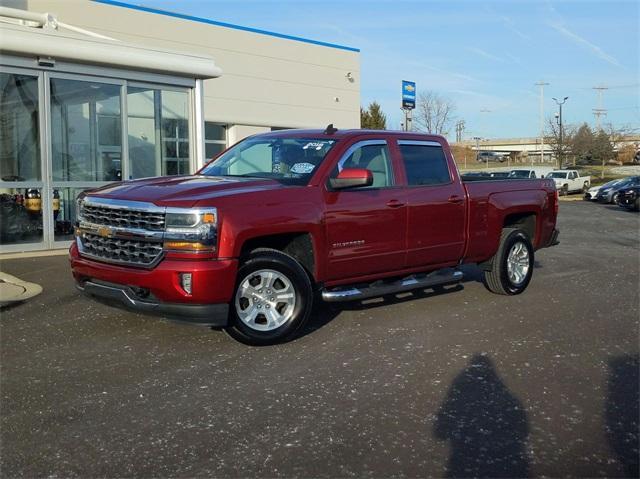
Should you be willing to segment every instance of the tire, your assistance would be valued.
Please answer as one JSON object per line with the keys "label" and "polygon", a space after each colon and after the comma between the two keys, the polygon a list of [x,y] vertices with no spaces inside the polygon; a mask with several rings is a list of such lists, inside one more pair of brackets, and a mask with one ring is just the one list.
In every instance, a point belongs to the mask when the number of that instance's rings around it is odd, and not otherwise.
{"label": "tire", "polygon": [[582,192],[585,193],[589,190],[590,185],[586,182],[583,185]]}
{"label": "tire", "polygon": [[567,196],[569,192],[567,183],[565,186],[564,184],[560,190],[559,195],[562,196]]}
{"label": "tire", "polygon": [[614,193],[611,199],[611,203],[617,205],[618,203],[619,193]]}
{"label": "tire", "polygon": [[640,198],[636,198],[635,202],[634,203],[634,207],[633,209],[640,212]]}
{"label": "tire", "polygon": [[[516,295],[522,293],[527,287],[532,277],[534,261],[534,251],[530,240],[526,232],[520,229],[512,228],[505,228],[502,232],[498,249],[493,259],[490,270],[484,272],[485,287],[494,293],[504,295]],[[516,266],[510,267],[509,262],[510,254],[512,259],[517,259],[518,255],[523,263],[521,269]],[[520,271],[520,274],[514,278],[514,271]]]}
{"label": "tire", "polygon": [[235,339],[246,344],[258,346],[280,343],[292,339],[297,331],[308,321],[313,305],[313,288],[309,276],[303,267],[292,257],[278,250],[263,248],[255,250],[243,259],[237,274],[237,280],[230,309],[229,326],[225,329]]}

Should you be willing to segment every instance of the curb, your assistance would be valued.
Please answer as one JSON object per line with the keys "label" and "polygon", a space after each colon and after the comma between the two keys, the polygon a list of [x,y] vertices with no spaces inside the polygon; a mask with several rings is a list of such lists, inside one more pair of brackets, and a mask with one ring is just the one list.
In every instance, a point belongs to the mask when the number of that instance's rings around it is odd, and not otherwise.
{"label": "curb", "polygon": [[40,294],[43,290],[40,285],[20,280],[20,279],[0,271],[0,307],[2,307],[10,304],[27,300]]}

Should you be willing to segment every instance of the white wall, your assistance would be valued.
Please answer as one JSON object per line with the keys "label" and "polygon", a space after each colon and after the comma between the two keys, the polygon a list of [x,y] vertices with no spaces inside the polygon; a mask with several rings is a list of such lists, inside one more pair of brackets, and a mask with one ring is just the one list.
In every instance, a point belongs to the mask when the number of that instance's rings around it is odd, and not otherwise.
{"label": "white wall", "polygon": [[[56,14],[61,21],[125,41],[170,50],[201,52],[212,56],[223,71],[223,77],[204,81],[204,98],[205,120],[231,125],[240,125],[324,128],[329,122],[340,128],[360,128],[360,69],[358,52],[323,46],[156,14],[82,0],[27,0],[29,10]],[[229,142],[239,139],[252,129],[231,128]],[[354,81],[347,78],[349,71]]]}

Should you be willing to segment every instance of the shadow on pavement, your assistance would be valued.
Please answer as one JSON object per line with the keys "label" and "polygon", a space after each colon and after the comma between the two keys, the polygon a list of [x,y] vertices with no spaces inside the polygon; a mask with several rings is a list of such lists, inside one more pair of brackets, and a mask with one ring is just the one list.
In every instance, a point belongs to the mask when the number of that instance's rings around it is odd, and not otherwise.
{"label": "shadow on pavement", "polygon": [[487,477],[498,478],[529,477],[529,462],[526,450],[526,441],[529,431],[528,419],[521,403],[508,389],[500,379],[491,360],[486,355],[476,354],[470,361],[470,365],[456,377],[450,387],[446,397],[438,412],[434,428],[435,438],[450,442],[450,454],[445,477]]}
{"label": "shadow on pavement", "polygon": [[639,427],[640,401],[639,395],[640,385],[640,355],[628,355],[614,358],[609,363],[609,374],[605,412],[607,436],[612,449],[623,466],[625,475],[629,477],[640,477]]}

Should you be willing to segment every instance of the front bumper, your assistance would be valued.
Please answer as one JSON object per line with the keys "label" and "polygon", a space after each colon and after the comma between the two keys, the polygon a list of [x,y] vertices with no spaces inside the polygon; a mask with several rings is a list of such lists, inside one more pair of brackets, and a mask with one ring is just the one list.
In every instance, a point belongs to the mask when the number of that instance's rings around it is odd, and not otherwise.
{"label": "front bumper", "polygon": [[[225,326],[227,322],[228,305],[232,300],[237,270],[237,260],[230,259],[224,260],[206,259],[194,260],[164,259],[154,268],[150,270],[104,263],[81,257],[76,245],[72,244],[70,251],[70,262],[72,271],[79,288],[86,293],[120,303],[130,309],[158,314],[216,326]],[[180,278],[181,273],[190,273],[192,277],[192,290],[190,295],[182,289]]]}
{"label": "front bumper", "polygon": [[150,301],[138,297],[136,292],[130,287],[121,285],[100,283],[88,280],[76,285],[79,290],[89,295],[118,303],[127,308],[135,311],[162,315],[168,317],[218,327],[227,326],[229,304],[202,304],[166,303]]}

